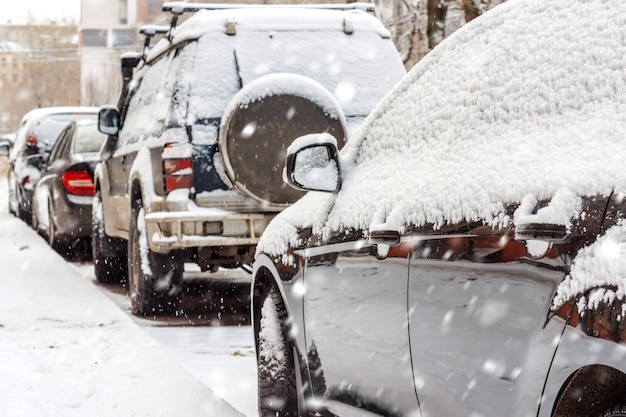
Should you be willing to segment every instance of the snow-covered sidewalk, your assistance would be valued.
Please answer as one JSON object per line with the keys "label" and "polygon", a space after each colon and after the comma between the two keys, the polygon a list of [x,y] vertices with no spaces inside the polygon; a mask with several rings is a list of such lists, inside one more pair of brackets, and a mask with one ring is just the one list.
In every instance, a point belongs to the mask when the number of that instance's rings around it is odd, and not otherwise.
{"label": "snow-covered sidewalk", "polygon": [[6,207],[6,180],[0,181],[0,313],[0,415],[8,417],[67,416],[143,416],[147,417],[168,416],[242,416],[236,410],[181,367],[108,298],[87,282],[25,224],[8,214]]}

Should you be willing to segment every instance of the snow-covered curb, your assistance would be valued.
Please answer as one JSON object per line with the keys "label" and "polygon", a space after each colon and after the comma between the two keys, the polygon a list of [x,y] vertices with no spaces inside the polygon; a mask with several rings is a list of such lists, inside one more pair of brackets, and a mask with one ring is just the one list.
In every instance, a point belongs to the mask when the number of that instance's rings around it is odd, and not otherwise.
{"label": "snow-covered curb", "polygon": [[236,410],[193,377],[172,359],[122,311],[110,300],[87,282],[27,226],[3,210],[0,214],[0,250],[2,254],[0,272],[0,369],[0,416],[125,416],[242,416]]}

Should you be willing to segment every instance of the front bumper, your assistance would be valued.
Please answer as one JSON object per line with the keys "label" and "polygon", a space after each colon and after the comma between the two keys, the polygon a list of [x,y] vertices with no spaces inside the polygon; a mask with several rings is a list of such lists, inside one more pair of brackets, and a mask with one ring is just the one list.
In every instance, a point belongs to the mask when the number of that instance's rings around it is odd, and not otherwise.
{"label": "front bumper", "polygon": [[196,212],[156,212],[147,214],[145,218],[147,235],[150,249],[156,252],[163,253],[178,249],[227,246],[241,246],[256,245],[265,228],[276,214],[208,214],[201,211]]}

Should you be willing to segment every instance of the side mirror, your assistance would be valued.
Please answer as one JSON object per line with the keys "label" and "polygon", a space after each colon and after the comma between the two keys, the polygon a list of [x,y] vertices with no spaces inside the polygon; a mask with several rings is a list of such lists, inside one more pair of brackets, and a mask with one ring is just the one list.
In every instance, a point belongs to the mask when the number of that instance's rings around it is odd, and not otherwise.
{"label": "side mirror", "polygon": [[6,142],[2,142],[4,143],[0,143],[0,156],[8,157],[10,152],[10,144]]}
{"label": "side mirror", "polygon": [[294,141],[288,150],[286,165],[283,178],[289,185],[297,189],[308,191],[317,191],[337,193],[340,189],[341,183],[339,159],[335,137],[327,133],[311,134],[300,137]]}
{"label": "side mirror", "polygon": [[99,111],[98,116],[98,128],[101,133],[108,135],[116,135],[119,130],[119,112],[116,106],[102,106]]}

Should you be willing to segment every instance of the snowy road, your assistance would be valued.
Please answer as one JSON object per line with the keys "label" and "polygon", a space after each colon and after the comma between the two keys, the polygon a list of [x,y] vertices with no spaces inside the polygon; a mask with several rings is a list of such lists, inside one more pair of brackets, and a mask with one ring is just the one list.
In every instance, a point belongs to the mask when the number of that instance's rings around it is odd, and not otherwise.
{"label": "snowy road", "polygon": [[198,272],[189,272],[185,274],[185,286],[183,302],[183,317],[169,317],[152,320],[138,317],[131,314],[131,305],[123,287],[114,285],[96,285],[92,263],[70,263],[85,278],[111,299],[126,313],[149,335],[155,340],[177,361],[196,378],[207,385],[236,409],[249,417],[257,417],[257,403],[256,366],[252,328],[249,324],[249,311],[248,300],[250,275],[241,270],[220,271],[214,274],[202,274]]}
{"label": "snowy road", "polygon": [[[6,177],[0,172],[0,312],[0,365],[5,369],[0,379],[0,416],[72,416],[76,415],[129,416],[163,415],[192,416],[204,415],[235,416],[238,411],[248,417],[257,416],[256,365],[249,314],[249,275],[239,269],[208,275],[195,272],[186,273],[182,317],[149,320],[133,316],[123,286],[99,286],[94,279],[93,264],[68,262],[58,255],[27,225],[8,213]],[[218,397],[229,403],[233,410]]]}

